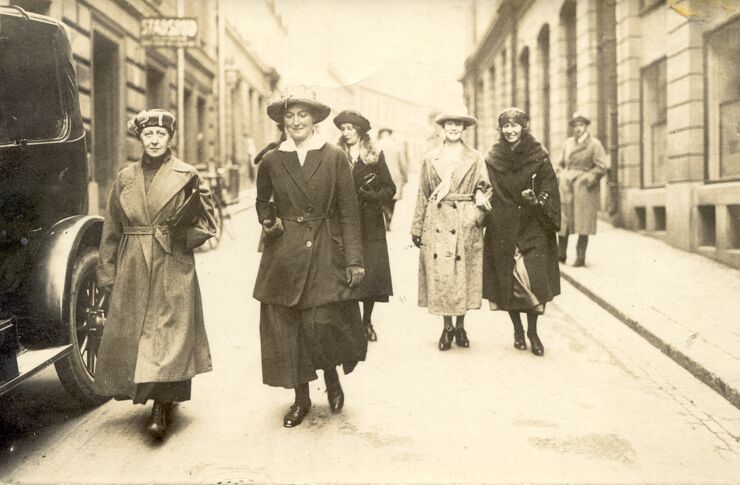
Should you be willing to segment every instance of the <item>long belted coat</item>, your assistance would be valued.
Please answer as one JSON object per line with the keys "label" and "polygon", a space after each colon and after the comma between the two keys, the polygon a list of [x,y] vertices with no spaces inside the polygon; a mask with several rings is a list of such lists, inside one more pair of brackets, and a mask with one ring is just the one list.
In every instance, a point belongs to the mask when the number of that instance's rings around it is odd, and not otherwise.
{"label": "long belted coat", "polygon": [[[358,158],[352,169],[354,187],[358,198],[365,276],[360,286],[353,291],[353,296],[359,300],[388,301],[388,297],[393,294],[391,273],[384,217],[382,209],[382,205],[392,200],[396,189],[386,164],[382,151],[374,163],[366,162]],[[370,198],[360,190],[364,183],[365,177],[371,174],[376,176]]]}
{"label": "long belted coat", "polygon": [[346,277],[346,268],[351,265],[363,266],[363,260],[358,207],[349,163],[344,152],[335,145],[325,142],[320,149],[308,150],[303,167],[295,151],[274,150],[267,153],[260,164],[257,181],[257,212],[260,223],[273,216],[268,209],[273,198],[284,227],[283,233],[277,236],[266,238],[253,295],[255,299],[267,304],[306,309],[334,302],[353,299]]}
{"label": "long belted coat", "polygon": [[430,196],[442,181],[441,155],[443,144],[428,153],[423,159],[417,201],[411,231],[412,235],[421,237],[422,241],[419,263],[418,286],[418,306],[429,308],[430,313],[438,315],[464,315],[468,310],[480,308],[482,299],[482,276],[483,220],[486,214],[475,205],[473,195],[476,189],[483,189],[485,193],[489,193],[488,175],[481,154],[466,145],[451,177],[450,192],[441,200],[430,200]]}
{"label": "long belted coat", "polygon": [[[512,151],[506,141],[499,141],[486,156],[486,163],[493,191],[491,199],[492,210],[486,220],[486,232],[484,242],[483,296],[502,310],[512,310],[514,282],[515,253],[517,246],[522,255],[533,293],[540,303],[546,303],[560,293],[560,279],[556,236],[560,222],[560,204],[557,179],[546,150],[528,133],[523,133],[521,143]],[[534,189],[539,203],[533,206],[525,203],[520,194],[526,189]]]}
{"label": "long belted coat", "polygon": [[590,235],[596,233],[598,212],[600,205],[599,180],[606,172],[606,155],[603,147],[598,139],[589,134],[581,144],[573,137],[568,138],[565,142],[559,163],[559,187],[561,198],[562,210],[561,235],[573,234]]}
{"label": "long belted coat", "polygon": [[[113,285],[106,325],[99,351],[94,387],[97,394],[113,396],[133,396],[137,383],[181,381],[212,369],[210,352],[204,324],[200,291],[195,268],[193,250],[215,234],[214,207],[209,189],[193,167],[171,156],[159,169],[146,193],[141,161],[119,171],[110,193],[100,246],[97,282],[99,286]],[[195,177],[203,210],[195,225],[178,233],[171,233],[164,222],[181,206],[187,197],[186,189]]]}

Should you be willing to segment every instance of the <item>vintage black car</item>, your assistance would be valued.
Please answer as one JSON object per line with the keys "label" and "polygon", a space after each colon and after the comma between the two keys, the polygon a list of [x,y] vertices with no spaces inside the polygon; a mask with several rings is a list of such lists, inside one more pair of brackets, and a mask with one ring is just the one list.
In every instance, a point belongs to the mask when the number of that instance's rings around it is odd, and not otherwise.
{"label": "vintage black car", "polygon": [[104,306],[95,282],[97,251],[103,222],[101,217],[88,215],[88,169],[86,143],[78,96],[78,89],[68,33],[64,25],[50,18],[28,13],[17,7],[0,7],[0,395],[53,362],[60,379],[68,393],[84,404],[93,405],[103,401],[92,392],[96,355],[105,319]]}

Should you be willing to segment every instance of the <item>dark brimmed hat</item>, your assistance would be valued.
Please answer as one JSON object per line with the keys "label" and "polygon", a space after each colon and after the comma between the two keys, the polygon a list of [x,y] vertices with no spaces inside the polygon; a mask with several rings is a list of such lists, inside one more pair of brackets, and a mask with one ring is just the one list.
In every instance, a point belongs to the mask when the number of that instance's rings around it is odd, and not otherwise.
{"label": "dark brimmed hat", "polygon": [[174,115],[169,111],[162,109],[151,109],[139,112],[133,119],[129,121],[127,126],[130,133],[138,138],[144,128],[154,126],[161,127],[167,130],[171,138],[176,130],[176,120]]}
{"label": "dark brimmed hat", "polygon": [[511,107],[504,110],[499,114],[498,119],[498,124],[499,128],[510,122],[521,125],[525,129],[529,127],[529,117],[526,112],[520,109],[515,107]]}
{"label": "dark brimmed hat", "polygon": [[448,113],[441,113],[434,118],[435,123],[443,127],[446,121],[456,121],[460,122],[464,124],[466,128],[473,125],[477,124],[477,119],[473,117],[466,114]]}
{"label": "dark brimmed hat", "polygon": [[371,130],[371,125],[369,120],[356,111],[350,110],[344,110],[337,115],[333,120],[336,127],[340,129],[343,123],[351,123],[357,130],[363,134]]}
{"label": "dark brimmed hat", "polygon": [[314,115],[314,122],[318,123],[326,119],[331,112],[331,108],[316,99],[316,93],[311,89],[303,87],[290,88],[283,92],[280,98],[270,103],[266,110],[269,117],[274,121],[278,123],[283,123],[283,117],[286,110],[297,104],[301,104],[305,105],[311,110]]}
{"label": "dark brimmed hat", "polygon": [[390,135],[392,135],[394,131],[393,130],[392,128],[387,127],[383,127],[379,129],[378,130],[378,135],[383,134],[381,133],[386,132]]}
{"label": "dark brimmed hat", "polygon": [[569,125],[572,126],[577,122],[582,122],[588,125],[591,123],[590,119],[583,115],[577,112],[575,113],[574,113],[569,121]]}

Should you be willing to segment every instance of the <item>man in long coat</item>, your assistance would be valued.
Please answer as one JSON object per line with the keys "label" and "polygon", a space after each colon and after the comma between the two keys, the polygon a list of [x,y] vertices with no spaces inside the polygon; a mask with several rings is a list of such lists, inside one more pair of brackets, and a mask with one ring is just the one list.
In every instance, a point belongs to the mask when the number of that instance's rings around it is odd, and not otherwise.
{"label": "man in long coat", "polygon": [[568,138],[564,145],[558,165],[559,169],[559,188],[561,199],[561,229],[559,235],[559,260],[564,263],[566,259],[568,236],[572,234],[578,234],[577,257],[574,266],[584,266],[588,236],[596,233],[598,209],[600,205],[599,180],[606,172],[606,154],[600,141],[589,133],[588,128],[590,121],[586,116],[575,113],[570,121],[573,131],[573,136]]}

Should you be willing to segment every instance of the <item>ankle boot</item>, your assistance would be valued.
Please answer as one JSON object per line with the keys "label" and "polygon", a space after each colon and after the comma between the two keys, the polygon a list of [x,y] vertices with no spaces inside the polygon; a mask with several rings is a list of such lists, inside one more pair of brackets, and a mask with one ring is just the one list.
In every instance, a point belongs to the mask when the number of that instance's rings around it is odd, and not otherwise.
{"label": "ankle boot", "polygon": [[536,332],[527,331],[527,335],[529,338],[531,346],[531,351],[534,355],[539,356],[544,356],[544,347]]}
{"label": "ankle boot", "polygon": [[165,434],[167,426],[167,419],[168,409],[171,405],[171,403],[166,403],[162,401],[154,401],[149,425],[148,425],[147,430],[152,437],[156,439],[162,439]]}
{"label": "ankle boot", "polygon": [[565,263],[567,258],[567,252],[568,236],[563,236],[559,235],[558,238],[559,262]]}
{"label": "ankle boot", "polygon": [[452,342],[454,333],[454,329],[449,329],[449,331],[446,327],[443,331],[439,340],[438,347],[440,351],[445,351],[450,349]]}
{"label": "ankle boot", "polygon": [[574,263],[574,267],[580,267],[585,266],[585,261],[586,251],[588,243],[588,235],[579,235],[576,248],[577,252],[577,257]]}
{"label": "ankle boot", "polygon": [[373,342],[377,341],[377,335],[371,322],[366,322],[365,325],[365,331],[366,337],[369,342]]}

